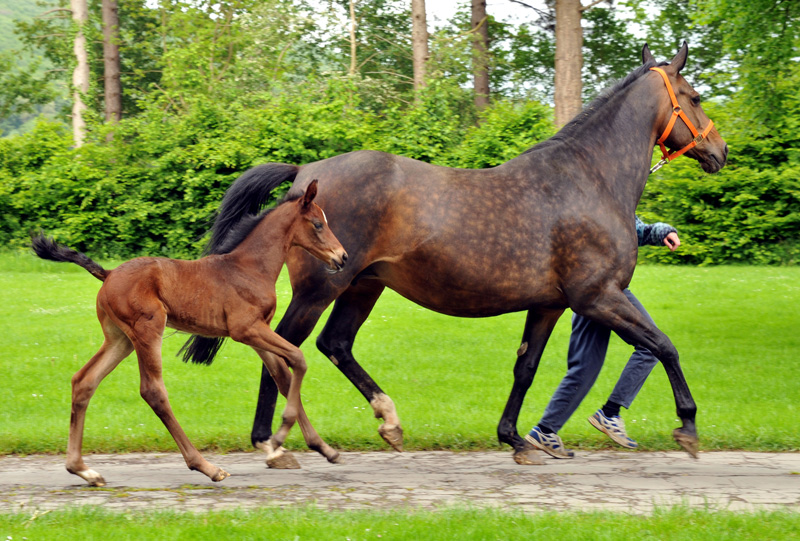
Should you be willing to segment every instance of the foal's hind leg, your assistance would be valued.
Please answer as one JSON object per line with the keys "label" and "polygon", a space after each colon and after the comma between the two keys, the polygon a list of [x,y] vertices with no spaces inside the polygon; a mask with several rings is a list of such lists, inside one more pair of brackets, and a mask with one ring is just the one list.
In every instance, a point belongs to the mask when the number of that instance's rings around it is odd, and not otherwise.
{"label": "foal's hind leg", "polygon": [[205,460],[188,438],[175,417],[170,405],[167,392],[163,380],[161,354],[162,335],[166,322],[166,313],[155,313],[149,320],[149,315],[141,317],[136,323],[135,332],[131,329],[131,338],[138,357],[140,372],[140,394],[164,424],[174,439],[189,469],[199,471],[207,476],[213,481],[221,481],[230,475],[226,472]]}
{"label": "foal's hind leg", "polygon": [[130,341],[125,335],[103,312],[98,312],[105,338],[100,350],[72,377],[72,404],[68,447],[67,451],[66,466],[67,471],[81,477],[93,486],[102,486],[106,484],[104,479],[100,474],[86,466],[82,458],[82,443],[85,421],[86,410],[89,402],[101,381],[126,357],[134,350]]}
{"label": "foal's hind leg", "polygon": [[698,440],[695,422],[696,406],[680,366],[678,352],[667,336],[648,320],[627,298],[622,291],[616,288],[610,288],[590,306],[586,306],[579,313],[609,327],[629,344],[647,348],[659,359],[664,367],[672,387],[678,416],[683,421],[683,426],[673,431],[673,436],[677,443],[693,457],[698,458]]}
{"label": "foal's hind leg", "polygon": [[396,450],[402,452],[403,448],[403,432],[395,406],[391,398],[386,394],[360,365],[353,356],[352,349],[357,332],[366,320],[384,289],[383,285],[374,280],[364,279],[348,289],[335,301],[333,310],[322,332],[317,339],[317,346],[358,389],[368,401],[374,412],[375,417],[384,420],[378,430],[382,438]]}
{"label": "foal's hind leg", "polygon": [[[339,463],[341,459],[339,453],[325,442],[318,434],[311,424],[301,403],[297,420],[309,448],[323,455],[330,463]],[[281,358],[268,352],[256,349],[264,364],[284,396],[288,394],[290,387],[292,375]],[[289,453],[282,449],[282,454],[267,461],[268,467],[282,469],[299,468],[299,465]],[[292,458],[284,460],[287,455]]]}

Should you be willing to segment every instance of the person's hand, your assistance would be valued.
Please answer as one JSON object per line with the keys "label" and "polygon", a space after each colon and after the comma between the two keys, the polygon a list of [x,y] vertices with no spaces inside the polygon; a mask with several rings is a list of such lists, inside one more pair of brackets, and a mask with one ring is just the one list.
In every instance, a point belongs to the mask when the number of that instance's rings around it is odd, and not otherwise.
{"label": "person's hand", "polygon": [[669,251],[674,251],[681,245],[680,240],[676,232],[670,232],[663,240],[664,244],[671,250]]}

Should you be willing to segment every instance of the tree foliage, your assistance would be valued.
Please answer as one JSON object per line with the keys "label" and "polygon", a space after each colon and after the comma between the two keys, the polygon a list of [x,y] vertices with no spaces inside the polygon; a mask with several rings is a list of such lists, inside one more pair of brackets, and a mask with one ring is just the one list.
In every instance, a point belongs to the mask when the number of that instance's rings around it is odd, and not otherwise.
{"label": "tree foliage", "polygon": [[[29,133],[0,139],[0,243],[23,248],[29,231],[41,228],[84,251],[114,257],[153,254],[194,257],[226,187],[249,166],[272,161],[302,164],[366,147],[452,167],[492,167],[514,157],[554,132],[551,107],[553,56],[552,21],[544,17],[536,25],[509,26],[489,17],[489,61],[493,104],[479,113],[472,100],[469,14],[466,2],[444,27],[432,29],[426,87],[413,95],[408,1],[357,2],[357,73],[349,75],[350,52],[346,25],[350,0],[223,1],[163,0],[155,6],[142,0],[119,0],[124,114],[110,141],[101,115],[102,63],[98,0],[91,0],[90,34],[93,82],[87,101],[90,105],[88,144],[74,150],[63,118],[39,121]],[[646,219],[671,222],[684,240],[680,251],[642,250],[643,260],[708,264],[726,262],[796,264],[800,258],[800,73],[799,4],[785,0],[630,0],[626,3],[658,58],[669,58],[685,38],[691,45],[685,77],[703,92],[705,108],[730,146],[729,165],[717,175],[704,175],[694,161],[682,157],[651,177],[639,210]],[[0,57],[0,114],[30,109],[58,94],[58,79],[71,71],[71,23],[56,11],[52,16],[18,24],[21,40],[39,46],[51,72],[21,71],[10,56]],[[621,8],[585,11],[585,87],[589,97],[639,64],[642,40],[634,38],[630,20],[621,18]]]}

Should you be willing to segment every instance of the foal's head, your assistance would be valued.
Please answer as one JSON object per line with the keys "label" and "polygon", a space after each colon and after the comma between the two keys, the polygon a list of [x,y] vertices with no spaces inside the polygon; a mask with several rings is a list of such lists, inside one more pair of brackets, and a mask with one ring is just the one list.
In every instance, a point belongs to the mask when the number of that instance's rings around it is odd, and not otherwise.
{"label": "foal's head", "polygon": [[346,252],[329,227],[327,219],[322,209],[313,201],[317,193],[317,182],[315,178],[307,188],[303,196],[298,199],[296,203],[299,207],[299,215],[292,232],[292,244],[302,247],[312,255],[325,262],[329,265],[328,272],[333,273],[339,272],[343,267],[348,257]]}
{"label": "foal's head", "polygon": [[[659,136],[666,134],[664,145],[673,152],[670,157],[679,155],[684,151],[686,155],[698,161],[703,169],[710,174],[720,170],[726,163],[728,147],[700,105],[700,94],[680,75],[688,56],[688,46],[685,42],[680,50],[669,64],[659,66],[646,44],[643,49],[642,56],[645,65],[649,64],[663,71],[663,75],[653,70],[649,76],[653,82],[654,92],[663,94],[664,103],[669,105],[669,109],[665,107],[663,117],[659,123]],[[669,92],[670,86],[673,90],[677,105],[672,102]],[[670,127],[673,110],[676,115],[681,114]],[[697,145],[685,150],[687,146],[692,145],[693,139]],[[665,74],[668,84],[664,79]]]}

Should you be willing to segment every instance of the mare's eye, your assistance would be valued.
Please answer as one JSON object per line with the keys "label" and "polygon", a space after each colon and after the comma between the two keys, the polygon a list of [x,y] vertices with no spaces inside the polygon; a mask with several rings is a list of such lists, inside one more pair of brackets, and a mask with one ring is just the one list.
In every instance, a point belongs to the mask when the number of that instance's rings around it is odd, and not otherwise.
{"label": "mare's eye", "polygon": [[699,95],[697,96],[693,96],[691,99],[692,104],[695,106],[699,106],[701,102],[701,99]]}

